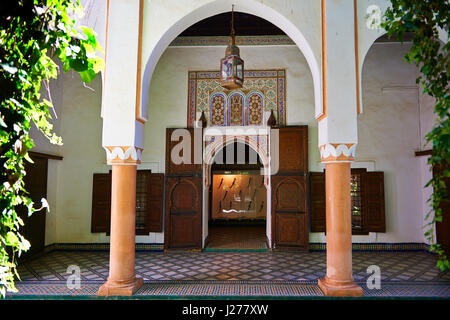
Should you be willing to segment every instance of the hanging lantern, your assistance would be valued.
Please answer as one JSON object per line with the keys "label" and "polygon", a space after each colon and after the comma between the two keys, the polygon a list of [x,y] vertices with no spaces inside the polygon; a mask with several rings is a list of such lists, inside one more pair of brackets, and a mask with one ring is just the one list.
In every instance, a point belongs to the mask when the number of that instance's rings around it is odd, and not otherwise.
{"label": "hanging lantern", "polygon": [[239,48],[235,44],[234,21],[234,4],[232,7],[231,33],[230,38],[230,42],[226,49],[225,53],[225,57],[221,59],[221,63],[220,76],[221,86],[227,89],[231,90],[239,88],[242,88],[244,80],[244,61],[240,58],[239,53]]}

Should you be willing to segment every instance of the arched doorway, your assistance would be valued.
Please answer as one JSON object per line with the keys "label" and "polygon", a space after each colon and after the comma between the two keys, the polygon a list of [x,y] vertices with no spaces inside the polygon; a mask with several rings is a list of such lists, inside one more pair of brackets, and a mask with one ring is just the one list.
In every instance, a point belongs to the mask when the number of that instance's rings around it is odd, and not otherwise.
{"label": "arched doorway", "polygon": [[266,233],[267,227],[268,194],[270,194],[266,187],[262,161],[258,153],[248,144],[234,140],[223,147],[214,157],[208,173],[210,175],[208,191],[209,206],[206,213],[208,221],[208,235],[205,244],[205,250],[247,249],[266,250],[268,241]]}

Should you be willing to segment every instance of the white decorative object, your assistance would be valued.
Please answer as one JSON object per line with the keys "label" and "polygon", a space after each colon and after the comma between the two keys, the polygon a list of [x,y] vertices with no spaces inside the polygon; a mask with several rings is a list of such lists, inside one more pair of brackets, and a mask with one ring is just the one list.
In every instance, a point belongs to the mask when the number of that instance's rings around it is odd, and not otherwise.
{"label": "white decorative object", "polygon": [[356,143],[346,144],[335,144],[329,143],[323,145],[319,147],[320,149],[320,153],[322,162],[350,162],[354,161],[355,156],[356,152],[356,148],[357,144]]}
{"label": "white decorative object", "polygon": [[139,164],[141,160],[142,148],[131,146],[108,146],[104,147],[106,151],[108,164]]}

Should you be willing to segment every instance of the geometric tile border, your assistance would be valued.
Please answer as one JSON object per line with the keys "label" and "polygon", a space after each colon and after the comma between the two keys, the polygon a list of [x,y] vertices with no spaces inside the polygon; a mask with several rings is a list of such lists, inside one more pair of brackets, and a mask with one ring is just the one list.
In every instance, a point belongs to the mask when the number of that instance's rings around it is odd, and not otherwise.
{"label": "geometric tile border", "polygon": [[[352,243],[352,251],[429,251],[430,247],[428,244],[422,243]],[[310,251],[326,251],[326,243],[309,243],[309,247]]]}
{"label": "geometric tile border", "polygon": [[[316,281],[305,281],[301,282],[285,281],[198,281],[145,281],[143,286],[135,293],[134,298],[145,296],[150,297],[185,298],[194,297],[225,297],[229,298],[248,297],[284,298],[289,297],[324,296]],[[368,289],[364,283],[359,283],[363,290],[363,297],[393,297],[450,298],[450,283],[428,282],[424,283],[408,282],[390,282],[381,284],[381,289]],[[17,284],[18,293],[7,293],[7,299],[23,296],[73,296],[95,296],[102,282],[89,282],[82,285],[80,289],[68,289],[65,282],[54,281],[50,282],[21,283]]]}
{"label": "geometric tile border", "polygon": [[[352,251],[425,251],[429,252],[430,246],[424,243],[352,243]],[[55,251],[109,251],[109,243],[57,243],[46,246],[44,250],[45,253],[49,253]],[[135,247],[137,251],[159,252],[164,251],[164,244],[158,243],[137,243]],[[326,251],[326,243],[309,243],[309,251]]]}
{"label": "geometric tile border", "polygon": [[[229,40],[229,36],[222,36],[206,37],[208,36],[201,37],[198,36],[194,37],[179,37],[175,38],[169,46],[173,47],[188,46],[224,46],[228,45]],[[278,35],[274,36],[236,36],[236,45],[240,46],[271,45],[296,45],[288,36]]]}

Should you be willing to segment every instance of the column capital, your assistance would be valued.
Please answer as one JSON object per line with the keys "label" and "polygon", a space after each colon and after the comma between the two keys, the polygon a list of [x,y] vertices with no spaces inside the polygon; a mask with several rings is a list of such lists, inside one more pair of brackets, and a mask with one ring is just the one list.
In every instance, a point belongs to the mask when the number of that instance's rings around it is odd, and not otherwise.
{"label": "column capital", "polygon": [[141,157],[143,149],[138,147],[132,146],[105,146],[106,153],[107,159],[107,164],[112,165],[136,165],[141,163]]}
{"label": "column capital", "polygon": [[321,159],[322,163],[351,162],[355,160],[356,149],[357,143],[328,143],[319,146]]}

